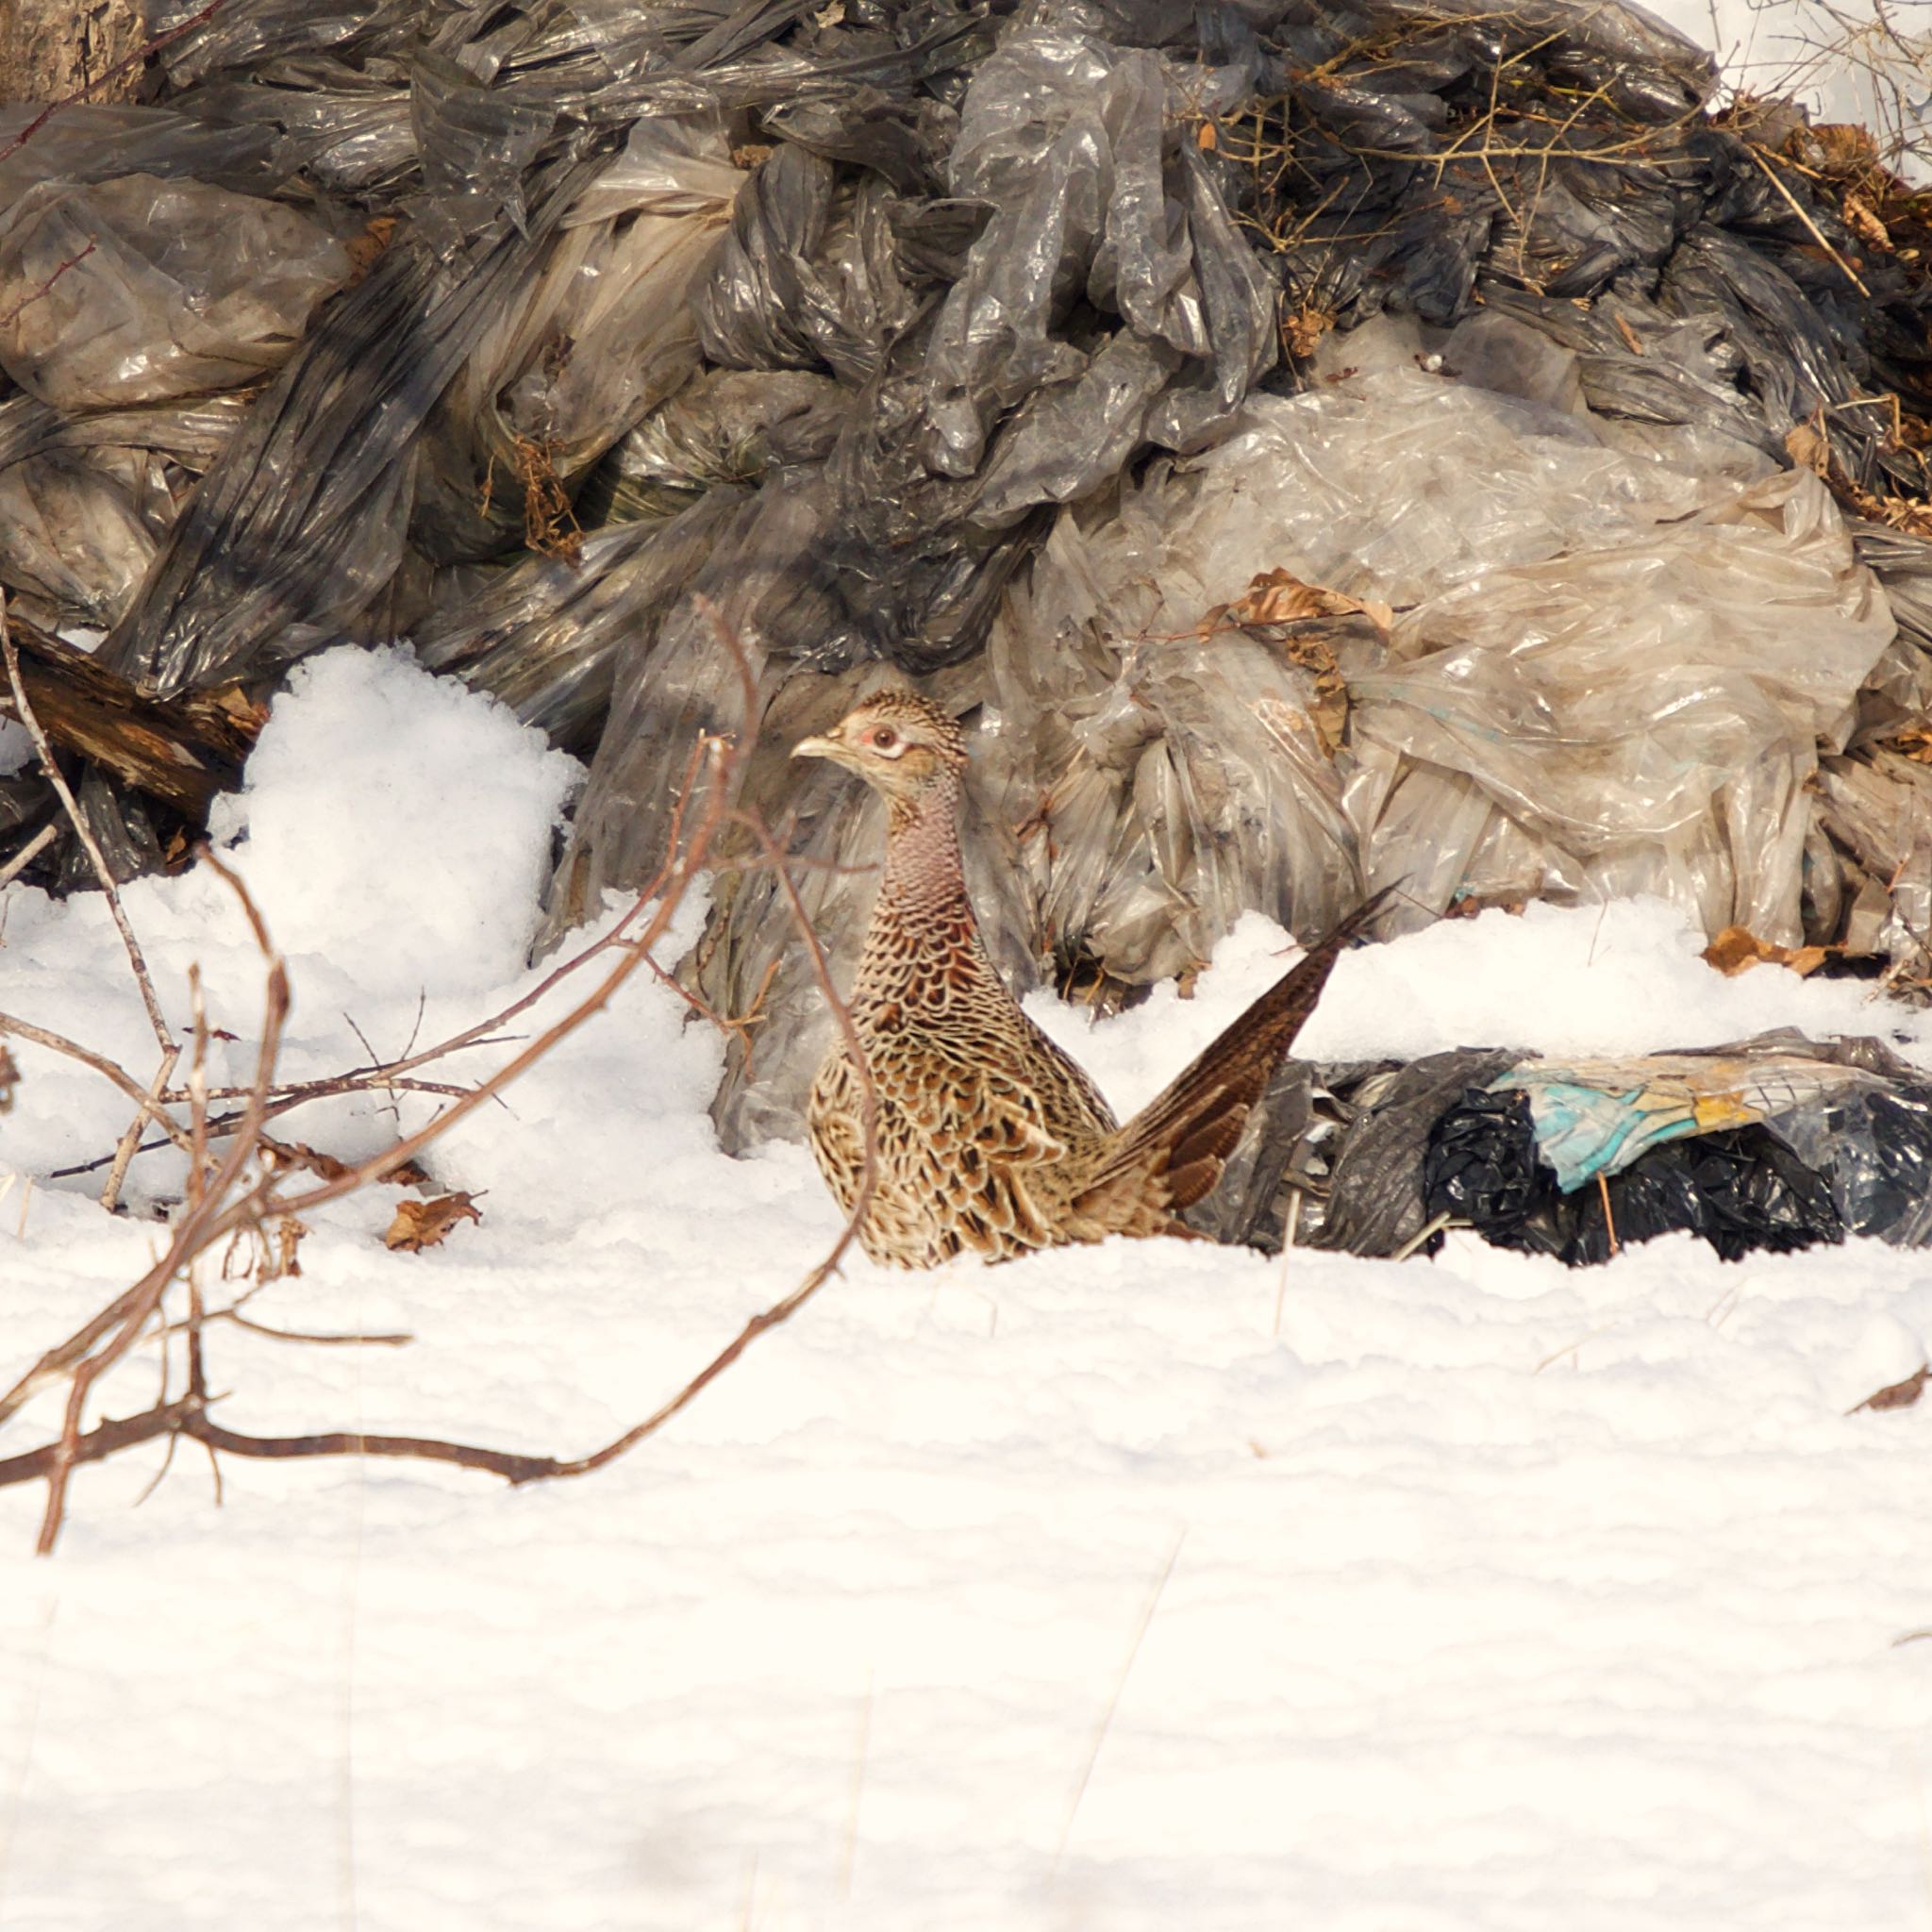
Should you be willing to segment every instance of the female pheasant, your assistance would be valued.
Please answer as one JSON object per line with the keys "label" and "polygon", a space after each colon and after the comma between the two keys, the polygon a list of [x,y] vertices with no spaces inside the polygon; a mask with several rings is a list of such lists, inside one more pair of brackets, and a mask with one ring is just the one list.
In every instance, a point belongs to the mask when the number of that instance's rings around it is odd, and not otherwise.
{"label": "female pheasant", "polygon": [[[875,1094],[875,1188],[857,1233],[875,1263],[929,1268],[967,1251],[993,1262],[1037,1248],[1107,1238],[1190,1233],[1176,1213],[1208,1193],[1273,1072],[1315,1005],[1340,950],[1372,908],[1343,923],[1234,1022],[1168,1089],[1123,1127],[1083,1072],[1030,1022],[1007,990],[984,947],[963,881],[957,822],[967,747],[957,723],[924,697],[888,690],[863,702],[826,735],[802,740],[792,755],[828,758],[860,774],[889,801],[890,824],[884,874],[848,1006]],[[834,1196],[849,1213],[861,1187],[865,1140],[862,1087],[843,1042],[823,1063],[808,1103],[808,1128],[816,1160]]]}

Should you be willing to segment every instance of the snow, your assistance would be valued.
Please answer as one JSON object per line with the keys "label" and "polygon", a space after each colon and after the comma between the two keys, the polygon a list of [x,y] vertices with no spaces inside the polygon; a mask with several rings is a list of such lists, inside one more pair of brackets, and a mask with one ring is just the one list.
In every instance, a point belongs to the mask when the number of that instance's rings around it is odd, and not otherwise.
{"label": "snow", "polygon": [[[1399,1264],[1130,1242],[908,1278],[857,1261],[654,1440],[591,1477],[524,1489],[419,1462],[225,1462],[217,1508],[205,1457],[142,1450],[78,1473],[59,1554],[30,1558],[40,1488],[0,1490],[0,1923],[5,1931],[539,1932],[547,1927],[1322,1928],[1803,1928],[1923,1924],[1932,1644],[1894,1641],[1932,1621],[1932,1466],[1922,1412],[1845,1413],[1921,1363],[1932,1328],[1932,1257],[1869,1244],[1727,1266],[1686,1237],[1577,1274],[1455,1236],[1439,1258]],[[224,1421],[265,1432],[395,1429],[572,1455],[647,1414],[825,1248],[838,1220],[800,1149],[726,1160],[704,1113],[726,1045],[641,974],[604,1015],[434,1150],[438,1181],[477,1191],[485,1220],[420,1256],[384,1250],[390,1188],[314,1213],[302,1269],[251,1305],[262,1322],[325,1333],[408,1330],[408,1346],[300,1347],[217,1325],[208,1341]],[[337,652],[296,675],[222,830],[291,958],[291,1074],[333,1070],[409,1040],[443,1038],[535,983],[519,959],[571,770],[502,712],[390,655]],[[1328,1057],[1490,1041],[1605,1052],[1728,1038],[1777,1024],[1876,1033],[1932,1062],[1932,1024],[1850,984],[1711,973],[1670,908],[1647,903],[1458,921],[1343,958],[1303,1046]],[[16,1041],[24,1081],[0,1131],[0,1379],[135,1278],[158,1231],[47,1172],[112,1144],[127,1105],[89,1072]],[[100,1045],[145,1073],[154,1050],[103,908],[12,888],[0,940],[0,1008]],[[1249,917],[1199,983],[1101,1025],[1039,1000],[1034,1012],[1132,1108],[1284,966],[1285,936]],[[258,1015],[259,963],[225,889],[194,871],[126,895],[175,1024],[198,958],[238,1076]],[[395,1118],[361,1100],[314,1107],[282,1130],[344,1155],[385,1144]],[[148,1351],[107,1385],[102,1413],[144,1407],[158,1371]],[[164,1154],[136,1163],[137,1203],[178,1183]],[[51,1394],[7,1431],[9,1453],[54,1425]]]}

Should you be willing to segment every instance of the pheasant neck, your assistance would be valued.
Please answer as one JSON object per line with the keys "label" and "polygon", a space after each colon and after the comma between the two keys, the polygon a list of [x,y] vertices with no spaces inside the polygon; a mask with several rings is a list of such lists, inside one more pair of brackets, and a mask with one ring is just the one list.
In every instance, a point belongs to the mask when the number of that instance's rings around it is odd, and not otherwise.
{"label": "pheasant neck", "polygon": [[914,799],[892,799],[884,872],[860,969],[860,982],[869,990],[926,1004],[919,989],[987,979],[999,984],[983,946],[965,885],[958,829],[960,784],[957,774],[946,772]]}
{"label": "pheasant neck", "polygon": [[973,916],[966,891],[958,827],[961,790],[958,774],[948,772],[937,775],[914,799],[891,799],[886,859],[879,898],[880,905],[911,921],[950,924],[961,916],[972,926]]}

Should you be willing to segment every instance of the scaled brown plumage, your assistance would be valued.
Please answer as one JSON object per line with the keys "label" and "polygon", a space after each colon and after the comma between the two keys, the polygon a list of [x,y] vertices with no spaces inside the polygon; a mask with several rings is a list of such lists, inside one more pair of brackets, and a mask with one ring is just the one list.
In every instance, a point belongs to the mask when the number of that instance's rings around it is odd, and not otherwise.
{"label": "scaled brown plumage", "polygon": [[[929,1268],[966,1251],[992,1261],[1041,1247],[1106,1238],[1189,1232],[1176,1215],[1210,1191],[1273,1072],[1315,1005],[1340,950],[1368,909],[1340,925],[1237,1020],[1158,1098],[1123,1127],[1084,1073],[1026,1018],[999,977],[982,942],[962,876],[957,824],[967,743],[956,722],[925,699],[891,690],[864,701],[825,736],[803,740],[793,755],[826,757],[858,773],[888,799],[890,826],[884,873],[848,1008],[877,1097],[875,1190],[858,1235],[874,1262]],[[833,1195],[849,1211],[859,1191],[864,1148],[861,1085],[842,1041],[823,1063],[807,1107],[810,1145]]]}

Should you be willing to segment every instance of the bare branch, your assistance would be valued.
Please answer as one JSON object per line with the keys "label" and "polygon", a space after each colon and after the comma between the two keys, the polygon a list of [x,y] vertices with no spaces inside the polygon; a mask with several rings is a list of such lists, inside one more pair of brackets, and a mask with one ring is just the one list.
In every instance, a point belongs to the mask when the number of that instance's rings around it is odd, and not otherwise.
{"label": "bare branch", "polygon": [[164,1020],[142,953],[122,906],[117,886],[99,845],[59,768],[51,744],[28,699],[17,648],[8,622],[6,592],[0,588],[0,655],[4,659],[16,717],[31,735],[42,768],[59,798],[97,875],[132,965],[149,1020],[164,1056],[180,1050]]}

